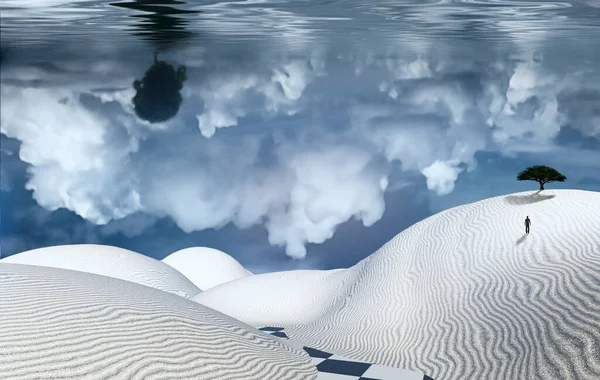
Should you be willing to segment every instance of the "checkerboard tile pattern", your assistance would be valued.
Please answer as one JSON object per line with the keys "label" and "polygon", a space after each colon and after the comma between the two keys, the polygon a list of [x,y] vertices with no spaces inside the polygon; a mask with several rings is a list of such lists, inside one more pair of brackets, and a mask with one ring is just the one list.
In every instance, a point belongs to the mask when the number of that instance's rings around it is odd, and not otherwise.
{"label": "checkerboard tile pattern", "polygon": [[[319,373],[318,380],[433,380],[432,378],[417,372],[396,368],[383,366],[355,360],[336,355],[312,348],[304,346],[304,350],[309,354]],[[283,339],[290,339],[285,333],[283,328],[277,327],[264,327],[259,329],[260,330]]]}

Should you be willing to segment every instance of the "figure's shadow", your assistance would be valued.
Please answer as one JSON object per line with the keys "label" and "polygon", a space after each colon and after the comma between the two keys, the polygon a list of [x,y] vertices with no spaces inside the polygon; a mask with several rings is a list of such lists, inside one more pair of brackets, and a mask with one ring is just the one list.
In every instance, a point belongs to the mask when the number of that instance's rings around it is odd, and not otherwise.
{"label": "figure's shadow", "polygon": [[517,240],[515,245],[519,245],[524,242],[529,235],[530,234],[525,234],[522,236]]}
{"label": "figure's shadow", "polygon": [[532,194],[526,195],[511,195],[504,198],[504,202],[505,202],[511,205],[522,205],[535,203],[554,198],[556,195],[541,195],[540,190]]}

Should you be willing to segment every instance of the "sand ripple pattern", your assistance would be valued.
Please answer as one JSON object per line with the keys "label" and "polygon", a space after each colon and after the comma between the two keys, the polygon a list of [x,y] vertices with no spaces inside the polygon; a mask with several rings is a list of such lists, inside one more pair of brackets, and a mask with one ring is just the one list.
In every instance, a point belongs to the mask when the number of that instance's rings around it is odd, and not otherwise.
{"label": "sand ripple pattern", "polygon": [[[288,335],[316,348],[379,364],[421,371],[437,379],[527,379],[600,380],[600,193],[570,190],[546,191],[542,195],[529,192],[493,198],[444,211],[420,222],[399,234],[374,254],[348,270],[357,272],[357,279],[344,296],[344,302],[335,310],[307,325],[285,326]],[[532,220],[531,233],[525,237],[523,221],[527,214]]]}
{"label": "sand ripple pattern", "polygon": [[186,299],[161,291],[129,282],[87,273],[38,266],[0,263],[0,378],[14,380],[63,379],[91,380],[102,379],[142,380],[177,379],[209,380],[238,379],[242,380],[286,379],[293,380],[316,379],[317,373],[307,354],[236,320]]}

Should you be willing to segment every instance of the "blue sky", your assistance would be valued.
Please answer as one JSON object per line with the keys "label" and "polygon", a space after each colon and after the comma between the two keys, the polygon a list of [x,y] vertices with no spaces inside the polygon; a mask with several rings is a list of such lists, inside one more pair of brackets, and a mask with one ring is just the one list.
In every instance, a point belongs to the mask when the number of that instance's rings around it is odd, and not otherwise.
{"label": "blue sky", "polygon": [[[177,20],[190,33],[174,34],[167,47],[147,41],[137,33],[144,24],[126,10],[95,1],[71,4],[50,1],[36,7],[3,9],[1,116],[1,207],[0,244],[3,256],[47,245],[82,243],[112,244],[160,259],[178,249],[197,245],[215,247],[232,255],[253,272],[308,268],[328,269],[353,265],[410,225],[443,209],[493,196],[536,189],[536,183],[517,183],[516,174],[528,165],[551,165],[567,176],[568,182],[547,187],[600,190],[600,72],[597,67],[600,8],[582,0],[564,8],[549,2],[495,5],[405,6],[401,9],[384,2],[369,10],[351,1],[342,10],[318,3],[222,3],[181,7],[196,12]],[[136,93],[131,84],[152,65],[152,52],[159,51],[159,59],[188,69],[181,95],[184,100],[176,116],[163,123],[149,123],[136,116],[131,100]],[[45,21],[36,27],[18,22],[33,14]],[[160,25],[146,30],[162,37],[174,31]]]}

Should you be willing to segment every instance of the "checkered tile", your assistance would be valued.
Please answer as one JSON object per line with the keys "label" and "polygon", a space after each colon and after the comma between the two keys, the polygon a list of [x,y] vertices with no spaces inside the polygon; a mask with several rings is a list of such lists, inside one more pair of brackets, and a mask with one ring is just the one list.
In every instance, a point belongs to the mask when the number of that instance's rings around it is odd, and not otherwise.
{"label": "checkered tile", "polygon": [[[318,380],[433,380],[433,379],[420,373],[403,369],[383,366],[355,360],[336,355],[312,348],[304,346],[304,350],[309,354],[319,373]],[[260,330],[280,338],[289,339],[281,327],[264,327],[259,329]]]}
{"label": "checkered tile", "polygon": [[266,332],[274,336],[281,337],[279,338],[289,339],[289,338],[283,331],[284,329],[280,327],[265,327],[258,329],[265,332]]}

